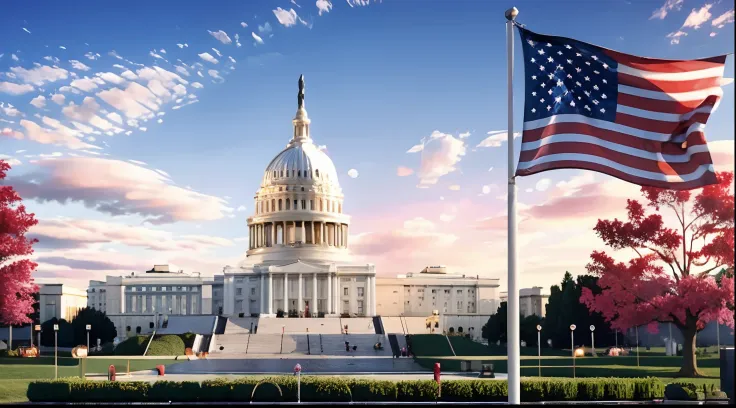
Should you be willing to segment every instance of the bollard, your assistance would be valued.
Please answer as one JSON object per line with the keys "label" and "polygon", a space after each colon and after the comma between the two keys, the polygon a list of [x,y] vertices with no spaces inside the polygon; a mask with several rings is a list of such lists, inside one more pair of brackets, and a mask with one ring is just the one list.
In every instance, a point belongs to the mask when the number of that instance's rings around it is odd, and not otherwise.
{"label": "bollard", "polygon": [[130,360],[127,360],[127,376],[130,376]]}
{"label": "bollard", "polygon": [[434,380],[438,385],[438,398],[441,398],[441,379],[440,381],[441,372],[440,363],[435,363],[434,368]]}
{"label": "bollard", "polygon": [[164,376],[165,374],[165,366],[163,365],[157,365],[156,367],[158,374],[158,376]]}
{"label": "bollard", "polygon": [[108,369],[108,381],[115,381],[116,379],[116,374],[115,367],[114,365],[110,365]]}

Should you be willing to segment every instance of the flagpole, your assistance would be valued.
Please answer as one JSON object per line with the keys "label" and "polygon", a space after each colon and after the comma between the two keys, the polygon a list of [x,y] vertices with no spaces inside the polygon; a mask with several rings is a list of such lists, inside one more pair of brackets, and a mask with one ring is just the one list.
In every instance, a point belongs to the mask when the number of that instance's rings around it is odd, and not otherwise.
{"label": "flagpole", "polygon": [[508,207],[508,262],[507,329],[508,379],[508,404],[520,404],[520,354],[519,299],[516,238],[517,230],[516,196],[517,188],[515,182],[515,161],[513,135],[513,77],[514,21],[519,11],[514,7],[505,12],[507,31],[507,69],[508,77],[507,81],[508,91],[508,135],[507,139],[508,151],[508,195],[507,199]]}

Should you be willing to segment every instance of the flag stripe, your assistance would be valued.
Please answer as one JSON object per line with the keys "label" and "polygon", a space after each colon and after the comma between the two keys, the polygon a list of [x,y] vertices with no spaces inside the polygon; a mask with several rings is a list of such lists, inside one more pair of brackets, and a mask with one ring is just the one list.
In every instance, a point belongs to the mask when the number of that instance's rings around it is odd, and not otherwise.
{"label": "flag stripe", "polygon": [[607,130],[622,133],[620,134],[629,135],[652,141],[666,142],[672,140],[672,135],[667,133],[653,132],[634,128],[621,124],[574,114],[566,114],[562,115],[557,115],[546,118],[524,123],[524,136],[526,137],[529,130],[536,129],[563,123],[568,123],[585,124],[590,125],[600,130]]}
{"label": "flag stripe", "polygon": [[659,168],[648,171],[632,167],[607,158],[591,154],[567,153],[560,153],[540,157],[531,162],[519,162],[519,169],[526,169],[530,168],[534,165],[547,163],[560,162],[584,162],[598,164],[611,169],[628,173],[634,176],[652,180],[674,182],[691,181],[699,178],[713,166],[709,163],[700,164],[695,171],[690,172],[686,174],[666,174]]}
{"label": "flag stripe", "polygon": [[660,100],[645,98],[640,96],[625,94],[618,94],[617,104],[624,105],[640,109],[645,109],[650,111],[667,113],[682,114],[689,112],[703,105],[716,105],[720,97],[717,95],[711,95],[701,101],[692,101],[682,102],[667,100]]}
{"label": "flag stripe", "polygon": [[619,105],[617,108],[617,113],[621,113],[641,117],[647,119],[669,122],[677,122],[687,120],[699,113],[711,113],[714,109],[714,105],[706,105],[698,108],[687,113],[681,114],[665,113],[639,109],[624,105]]}
{"label": "flag stripe", "polygon": [[619,71],[618,76],[619,85],[624,85],[645,90],[669,93],[669,92],[678,93],[707,89],[715,87],[720,87],[720,76],[716,76],[679,81],[669,81],[652,79],[648,79],[624,73]]}
{"label": "flag stripe", "polygon": [[620,145],[612,144],[605,145],[601,143],[588,143],[580,141],[565,142],[551,143],[532,150],[523,150],[520,155],[520,166],[524,163],[540,163],[549,157],[565,156],[571,154],[580,155],[608,160],[630,168],[651,173],[690,174],[698,170],[701,165],[712,164],[712,160],[705,144],[689,150],[687,154],[679,156],[678,161],[666,160],[673,157],[625,147]]}
{"label": "flag stripe", "polygon": [[717,68],[722,67],[725,63],[726,59],[726,55],[694,60],[669,60],[639,57],[610,50],[606,50],[606,54],[610,56],[620,64],[639,70],[652,72],[671,73],[677,73],[693,71],[700,71],[712,68]]}
{"label": "flag stripe", "polygon": [[683,182],[676,182],[666,181],[659,179],[655,180],[607,166],[596,162],[585,161],[565,160],[538,164],[531,167],[518,170],[517,175],[522,176],[526,176],[546,171],[560,169],[573,169],[590,170],[609,175],[637,185],[679,190],[687,190],[702,187],[705,185],[717,183],[717,179],[713,170],[704,171],[700,177]]}
{"label": "flag stripe", "polygon": [[601,137],[597,134],[589,135],[574,133],[563,133],[551,135],[534,141],[524,141],[521,146],[522,152],[532,152],[541,147],[559,143],[569,143],[576,142],[602,146],[610,150],[652,160],[660,160],[676,162],[687,161],[689,156],[695,153],[708,151],[706,142],[701,132],[695,132],[687,139],[687,149],[682,149],[680,144],[675,143],[659,144],[650,143],[643,145],[634,138]]}
{"label": "flag stripe", "polygon": [[658,100],[684,102],[689,102],[694,101],[701,102],[709,96],[714,95],[721,96],[723,92],[720,86],[694,91],[675,93],[667,93],[636,88],[624,85],[619,85],[618,90],[619,94],[626,94],[644,97],[645,98]]}
{"label": "flag stripe", "polygon": [[699,123],[706,123],[710,113],[697,113],[687,120],[679,122],[660,121],[626,114],[617,112],[615,122],[629,127],[656,133],[672,135],[682,133],[688,129],[691,125]]}

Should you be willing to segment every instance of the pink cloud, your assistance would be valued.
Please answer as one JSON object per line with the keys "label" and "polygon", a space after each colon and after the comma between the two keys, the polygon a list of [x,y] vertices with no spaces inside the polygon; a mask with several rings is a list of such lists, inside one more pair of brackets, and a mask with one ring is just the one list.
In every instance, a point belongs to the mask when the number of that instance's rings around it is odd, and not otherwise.
{"label": "pink cloud", "polygon": [[402,166],[399,166],[397,169],[397,176],[402,177],[409,176],[413,174],[414,172],[414,170],[410,168]]}
{"label": "pink cloud", "polygon": [[84,157],[75,157],[40,161],[39,165],[43,171],[36,173],[27,173],[21,176],[8,179],[7,184],[13,185],[22,197],[35,199],[42,202],[53,201],[64,203],[69,201],[82,202],[88,207],[107,214],[116,215],[137,214],[146,217],[149,222],[160,224],[178,221],[205,221],[221,219],[234,209],[227,207],[224,199],[200,193],[171,184],[170,180],[157,172],[126,161]]}

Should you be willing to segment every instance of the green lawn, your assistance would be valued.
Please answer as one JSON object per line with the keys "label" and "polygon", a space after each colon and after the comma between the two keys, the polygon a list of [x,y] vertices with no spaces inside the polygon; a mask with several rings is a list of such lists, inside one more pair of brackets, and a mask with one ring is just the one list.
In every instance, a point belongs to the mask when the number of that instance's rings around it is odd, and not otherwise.
{"label": "green lawn", "polygon": [[[29,382],[38,379],[51,379],[55,377],[54,357],[43,357],[37,358],[0,358],[0,403],[19,402],[27,401],[26,396],[26,391]],[[87,359],[86,373],[106,373],[110,364],[114,365],[118,374],[127,372],[128,361],[130,361],[130,371],[151,369],[160,364],[167,365],[176,363],[176,360],[164,359],[129,360],[124,359]],[[58,362],[58,377],[65,377],[79,376],[81,372],[78,359],[67,357],[59,357]]]}

